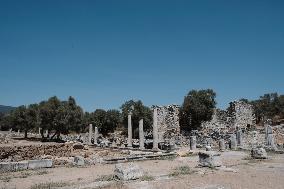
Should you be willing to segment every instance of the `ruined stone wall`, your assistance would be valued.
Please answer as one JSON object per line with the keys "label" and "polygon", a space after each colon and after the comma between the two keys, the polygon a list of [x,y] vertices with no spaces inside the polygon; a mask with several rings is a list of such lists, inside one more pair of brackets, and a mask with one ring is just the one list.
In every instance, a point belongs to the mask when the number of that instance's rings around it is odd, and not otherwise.
{"label": "ruined stone wall", "polygon": [[154,106],[157,108],[157,112],[158,116],[157,115],[158,134],[159,140],[162,141],[165,139],[169,139],[180,134],[179,115],[179,108],[181,108],[177,105],[170,105],[166,106]]}
{"label": "ruined stone wall", "polygon": [[228,111],[229,116],[231,117],[233,121],[231,126],[235,128],[237,127],[242,128],[247,128],[247,126],[253,126],[256,124],[255,121],[255,116],[253,112],[253,106],[249,104],[242,101],[233,101],[235,102],[231,102]]}
{"label": "ruined stone wall", "polygon": [[257,130],[255,131],[248,131],[244,133],[243,134],[243,147],[248,148],[250,148],[258,146],[265,146],[265,133],[262,132],[264,131]]}
{"label": "ruined stone wall", "polygon": [[60,157],[66,157],[70,156],[73,150],[73,148],[72,144],[40,144],[36,145],[34,144],[32,145],[22,145],[18,146],[10,145],[6,145],[0,146],[0,161],[8,161],[6,160],[13,161],[18,161],[36,159],[40,158],[41,156],[48,155]]}
{"label": "ruined stone wall", "polygon": [[235,130],[237,127],[245,129],[248,126],[255,126],[255,116],[253,112],[253,106],[242,101],[233,101],[235,102],[231,102],[229,107],[227,111],[216,109],[215,109],[211,120],[206,122],[203,122],[202,125],[201,125],[203,129],[227,129],[231,131]]}

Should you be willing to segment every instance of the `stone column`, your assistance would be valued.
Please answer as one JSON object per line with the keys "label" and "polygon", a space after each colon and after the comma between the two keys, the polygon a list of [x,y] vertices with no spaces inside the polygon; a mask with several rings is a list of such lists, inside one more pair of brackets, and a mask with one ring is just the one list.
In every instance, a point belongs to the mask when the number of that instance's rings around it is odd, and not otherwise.
{"label": "stone column", "polygon": [[158,114],[157,116],[157,109],[155,106],[153,114],[153,134],[152,132],[153,136],[153,150],[158,150],[158,129],[157,120],[158,122],[157,118]]}
{"label": "stone column", "polygon": [[144,137],[143,124],[143,120],[142,118],[139,122],[139,140],[140,148],[141,150],[145,149],[144,144]]}
{"label": "stone column", "polygon": [[93,125],[91,124],[89,124],[89,140],[88,141],[89,145],[92,145],[92,141],[91,143],[92,140],[93,130]]}
{"label": "stone column", "polygon": [[190,150],[196,150],[196,136],[190,136]]}
{"label": "stone column", "polygon": [[132,122],[131,113],[129,113],[128,116],[128,147],[130,147],[131,149],[132,145]]}
{"label": "stone column", "polygon": [[49,129],[45,130],[45,135],[48,139],[49,138],[49,134],[48,130]]}
{"label": "stone column", "polygon": [[239,146],[243,146],[242,135],[242,131],[243,130],[239,129],[236,134],[237,141],[237,145]]}
{"label": "stone column", "polygon": [[225,140],[224,139],[220,139],[219,142],[219,150],[221,151],[225,151],[226,147],[225,144]]}
{"label": "stone column", "polygon": [[237,146],[236,135],[232,134],[234,135],[231,135],[230,140],[230,149],[232,150],[236,150]]}
{"label": "stone column", "polygon": [[98,131],[98,127],[95,127],[94,140],[94,144],[97,144],[98,134],[99,134]]}

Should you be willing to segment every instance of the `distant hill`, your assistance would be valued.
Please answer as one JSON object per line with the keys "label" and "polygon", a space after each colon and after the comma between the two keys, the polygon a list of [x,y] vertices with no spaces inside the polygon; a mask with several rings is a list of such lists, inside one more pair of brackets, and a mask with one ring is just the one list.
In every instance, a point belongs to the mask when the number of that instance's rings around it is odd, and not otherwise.
{"label": "distant hill", "polygon": [[8,106],[0,105],[0,113],[6,113],[10,112],[10,111],[15,109],[15,107]]}

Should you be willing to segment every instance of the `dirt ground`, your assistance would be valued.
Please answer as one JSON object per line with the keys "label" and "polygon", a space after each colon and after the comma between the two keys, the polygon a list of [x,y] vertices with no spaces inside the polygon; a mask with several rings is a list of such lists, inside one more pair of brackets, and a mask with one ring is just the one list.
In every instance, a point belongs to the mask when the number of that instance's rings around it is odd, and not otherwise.
{"label": "dirt ground", "polygon": [[[99,188],[122,188],[135,189],[139,188],[148,189],[173,189],[177,188],[212,189],[266,189],[270,188],[277,189],[282,189],[284,185],[284,154],[270,154],[269,159],[260,161],[248,159],[248,152],[238,151],[222,152],[221,157],[223,164],[226,168],[217,169],[203,168],[197,168],[198,156],[180,157],[172,159],[159,160],[137,161],[134,163],[139,165],[145,172],[146,178],[127,182],[115,181],[112,177],[114,169],[114,164],[103,165],[99,164],[86,167],[58,167],[47,169],[21,171],[17,172],[0,174],[0,189],[33,189],[56,188],[78,188],[82,189]],[[183,174],[178,173],[179,167],[187,167],[191,170]]]}

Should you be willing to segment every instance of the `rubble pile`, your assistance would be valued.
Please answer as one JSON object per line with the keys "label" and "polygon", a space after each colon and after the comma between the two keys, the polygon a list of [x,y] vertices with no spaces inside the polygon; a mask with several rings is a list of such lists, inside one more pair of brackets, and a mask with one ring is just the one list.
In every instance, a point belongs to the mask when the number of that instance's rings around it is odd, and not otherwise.
{"label": "rubble pile", "polygon": [[0,146],[0,157],[1,161],[15,161],[30,160],[40,158],[41,156],[48,155],[60,157],[66,157],[71,156],[71,154],[73,150],[73,146],[69,144],[41,144],[37,145],[33,144],[34,145],[19,145],[15,146],[11,145]]}

